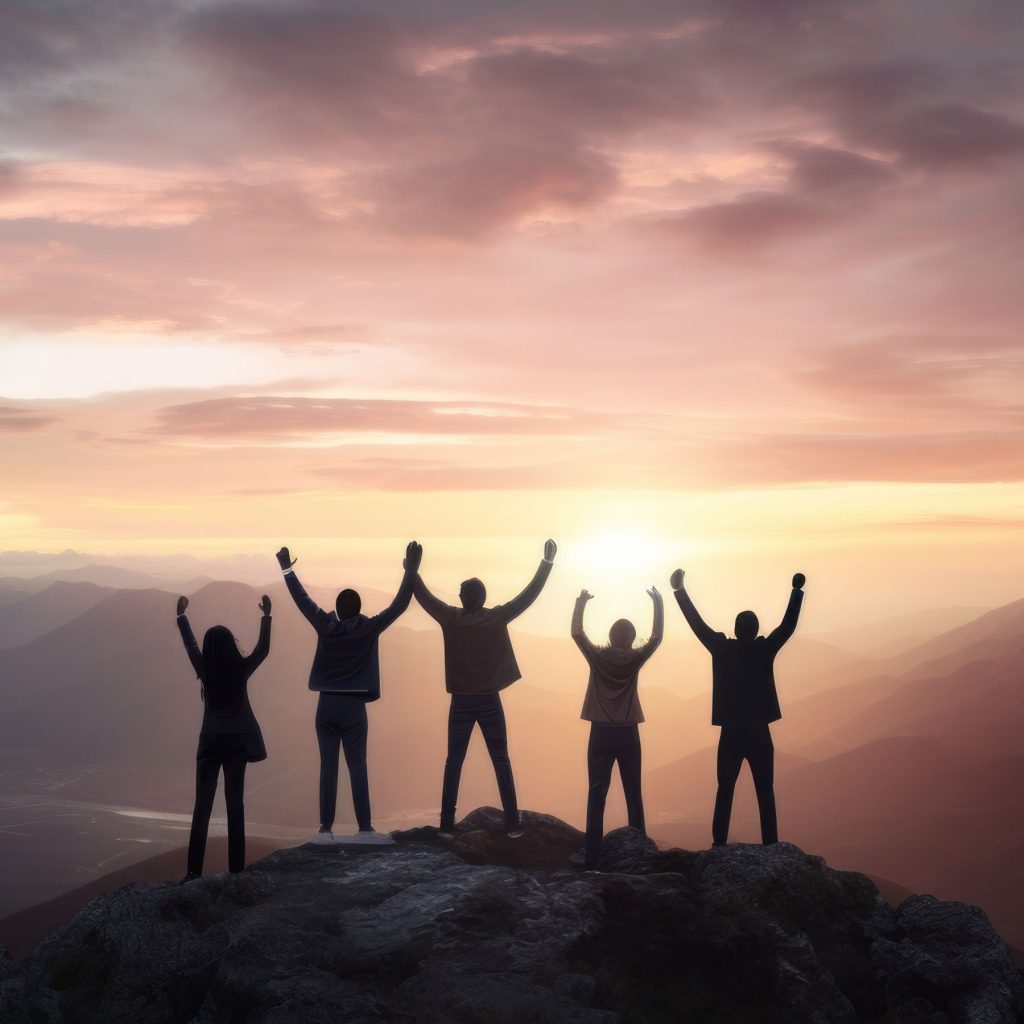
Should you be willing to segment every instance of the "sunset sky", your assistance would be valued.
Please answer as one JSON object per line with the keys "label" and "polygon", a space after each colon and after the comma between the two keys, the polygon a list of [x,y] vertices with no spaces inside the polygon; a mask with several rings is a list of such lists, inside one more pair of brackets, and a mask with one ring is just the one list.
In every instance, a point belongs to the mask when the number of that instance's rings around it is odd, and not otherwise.
{"label": "sunset sky", "polygon": [[584,584],[599,595],[594,618],[649,614],[643,588],[683,564],[710,614],[782,609],[791,572],[808,573],[808,620],[822,630],[911,608],[995,604],[1023,596],[1024,482],[1024,15],[1018,0],[815,2],[808,0],[580,0],[210,3],[199,0],[4,0],[0,8],[0,466],[0,575],[49,571],[79,551],[91,559],[191,575],[203,571],[259,582],[274,576],[273,550],[290,542],[314,581],[394,586],[405,541],[422,540],[426,580],[450,595],[465,575],[483,576],[498,601],[526,582],[548,535],[561,544],[552,615]]}

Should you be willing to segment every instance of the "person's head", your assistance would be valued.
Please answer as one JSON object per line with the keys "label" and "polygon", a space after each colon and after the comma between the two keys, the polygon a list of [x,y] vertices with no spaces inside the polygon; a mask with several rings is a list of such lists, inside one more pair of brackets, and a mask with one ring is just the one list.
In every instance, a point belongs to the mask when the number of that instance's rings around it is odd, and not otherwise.
{"label": "person's head", "polygon": [[619,619],[614,622],[609,631],[609,640],[612,647],[627,649],[632,647],[636,636],[636,631],[631,621],[624,619]]}
{"label": "person's head", "polygon": [[468,611],[475,611],[483,608],[486,600],[486,589],[482,581],[477,578],[471,578],[462,582],[459,595],[463,608]]}
{"label": "person's head", "polygon": [[204,665],[211,677],[222,675],[240,667],[243,660],[243,656],[231,631],[223,625],[216,625],[207,630],[204,637],[202,652]]}
{"label": "person's head", "polygon": [[753,611],[747,610],[737,614],[735,622],[735,635],[738,640],[751,640],[757,637],[759,630],[759,621],[756,615]]}
{"label": "person's head", "polygon": [[336,612],[339,619],[347,619],[359,615],[361,610],[361,599],[359,593],[352,589],[346,588],[339,593],[336,600]]}

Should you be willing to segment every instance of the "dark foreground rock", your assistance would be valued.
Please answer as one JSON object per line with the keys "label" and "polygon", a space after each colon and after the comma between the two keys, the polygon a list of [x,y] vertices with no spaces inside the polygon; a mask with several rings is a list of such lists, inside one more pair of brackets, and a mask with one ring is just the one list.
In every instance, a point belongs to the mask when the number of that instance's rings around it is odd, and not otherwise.
{"label": "dark foreground rock", "polygon": [[505,837],[497,812],[482,808],[462,821],[454,840],[442,841],[432,828],[397,833],[393,848],[306,846],[273,854],[239,876],[215,875],[185,886],[133,885],[95,900],[24,961],[0,959],[0,1018],[5,1024],[193,1022],[197,1024],[294,1024],[298,1022],[458,1022],[464,1024],[611,1024],[615,1022],[896,1022],[900,1024],[1003,1024],[1024,1019],[1024,984],[1005,947],[978,909],[919,895],[893,910],[861,874],[838,872],[787,843],[768,848],[738,845],[703,852],[661,851],[629,829],[607,838],[600,874],[567,867],[582,836],[551,816],[525,814],[526,834],[520,841]]}

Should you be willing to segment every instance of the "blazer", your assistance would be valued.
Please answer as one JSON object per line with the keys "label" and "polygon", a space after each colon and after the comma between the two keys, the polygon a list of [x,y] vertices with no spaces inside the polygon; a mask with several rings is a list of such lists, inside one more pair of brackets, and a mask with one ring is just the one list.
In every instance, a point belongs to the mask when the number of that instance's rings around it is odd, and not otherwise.
{"label": "blazer", "polygon": [[325,612],[309,597],[293,570],[284,573],[287,587],[301,613],[306,617],[317,633],[317,645],[308,681],[309,689],[314,691],[344,693],[358,697],[367,703],[380,699],[380,684],[378,642],[380,634],[408,608],[413,592],[413,575],[407,571],[391,606],[371,618],[361,614],[340,620],[335,612]]}
{"label": "blazer", "polygon": [[553,563],[542,560],[531,582],[516,598],[503,605],[471,611],[446,604],[431,593],[417,574],[414,586],[415,594],[422,607],[441,627],[444,642],[446,691],[450,693],[496,693],[522,677],[512,647],[507,624],[524,612],[538,597],[551,571]]}
{"label": "blazer", "polygon": [[203,684],[204,711],[197,757],[203,757],[205,749],[210,748],[214,737],[228,735],[242,736],[249,761],[258,761],[266,758],[267,754],[261,731],[250,704],[247,689],[247,681],[269,654],[272,619],[268,616],[261,617],[259,638],[252,652],[242,660],[241,672],[219,682],[224,691],[224,699],[214,707],[205,690],[212,684],[199,647],[186,615],[180,615],[176,620],[187,653],[194,670]]}
{"label": "blazer", "polygon": [[778,652],[794,633],[798,620],[803,598],[803,590],[793,589],[782,622],[772,633],[749,640],[731,639],[723,633],[713,631],[702,619],[684,587],[674,592],[684,616],[698,639],[711,652],[713,673],[712,724],[721,726],[767,724],[782,718],[774,675],[774,661]]}

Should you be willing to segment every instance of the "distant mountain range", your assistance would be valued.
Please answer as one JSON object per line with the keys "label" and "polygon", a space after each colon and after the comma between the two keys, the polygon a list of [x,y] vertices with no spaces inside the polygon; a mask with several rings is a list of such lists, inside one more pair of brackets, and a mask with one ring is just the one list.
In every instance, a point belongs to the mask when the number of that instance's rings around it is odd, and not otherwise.
{"label": "distant mountain range", "polygon": [[[964,609],[906,618],[894,629],[878,627],[884,655],[869,657],[799,634],[780,656],[778,674],[785,718],[776,725],[777,787],[783,835],[837,864],[878,874],[910,889],[980,902],[1013,944],[1024,939],[1024,884],[1020,839],[1024,826],[1017,789],[1024,774],[1019,742],[1024,721],[1024,600],[920,638],[927,621],[944,628]],[[174,626],[174,598],[188,589],[104,585],[82,568],[83,579],[50,582],[0,580],[0,772],[83,769],[61,789],[62,797],[188,813],[191,809],[193,760],[201,709],[199,690]],[[666,642],[643,674],[645,798],[652,835],[690,847],[707,845],[715,781],[709,659],[670,606]],[[444,756],[447,711],[439,631],[408,628],[412,615],[391,629],[382,642],[383,700],[370,708],[371,787],[377,815],[436,814]],[[587,668],[569,638],[514,634],[524,679],[505,692],[512,756],[522,803],[582,824],[586,792],[587,725],[579,720]],[[246,811],[254,821],[311,829],[316,821],[317,754],[312,725],[316,699],[304,686],[316,639],[279,582],[268,588],[275,602],[272,653],[249,685],[271,757],[249,771]],[[244,648],[256,642],[259,590],[236,582],[199,582],[188,612],[198,635],[217,621],[232,627]],[[474,739],[460,798],[463,807],[495,802],[495,784],[479,738]],[[734,817],[737,838],[756,838],[754,807],[744,773]],[[26,871],[45,870],[29,836],[20,838]],[[609,803],[608,828],[625,819],[617,782]],[[365,590],[364,606],[372,614],[393,595]],[[351,815],[344,779],[339,791],[339,821]],[[330,608],[334,593],[316,589],[316,598]]]}

